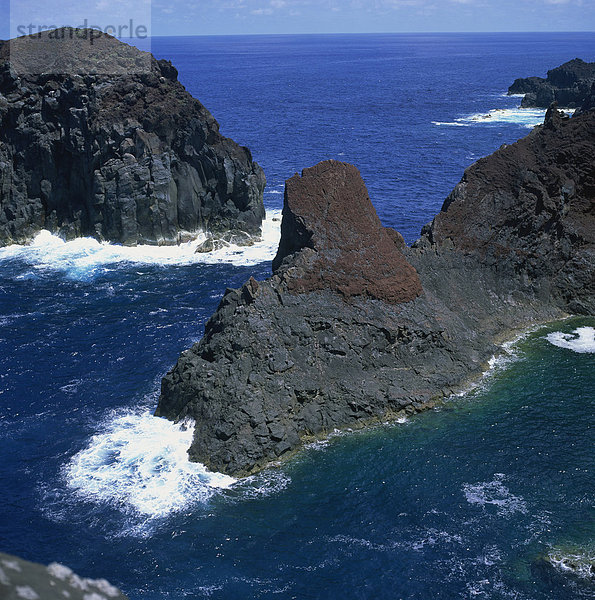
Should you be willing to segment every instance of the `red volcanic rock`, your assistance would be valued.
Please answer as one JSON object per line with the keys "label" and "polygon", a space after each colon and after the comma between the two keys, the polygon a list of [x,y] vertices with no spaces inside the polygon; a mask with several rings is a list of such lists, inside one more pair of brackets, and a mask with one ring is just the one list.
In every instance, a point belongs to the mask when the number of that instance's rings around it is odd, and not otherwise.
{"label": "red volcanic rock", "polygon": [[297,293],[326,289],[341,293],[344,297],[365,296],[391,303],[410,302],[422,293],[422,286],[415,268],[406,260],[401,251],[404,246],[403,238],[396,231],[383,227],[370,199],[358,169],[350,164],[329,160],[304,170],[301,177],[297,174],[286,182],[281,241],[278,253],[272,266],[276,270],[283,266],[289,291]]}
{"label": "red volcanic rock", "polygon": [[462,180],[449,196],[431,225],[431,240],[442,245],[448,240],[458,249],[485,254],[517,255],[526,267],[527,257],[542,257],[546,263],[553,264],[562,248],[595,247],[595,111],[590,111],[571,119],[566,117],[553,106],[548,110],[543,126],[534,129],[529,135],[512,145],[503,147],[492,155],[480,160],[467,169]]}

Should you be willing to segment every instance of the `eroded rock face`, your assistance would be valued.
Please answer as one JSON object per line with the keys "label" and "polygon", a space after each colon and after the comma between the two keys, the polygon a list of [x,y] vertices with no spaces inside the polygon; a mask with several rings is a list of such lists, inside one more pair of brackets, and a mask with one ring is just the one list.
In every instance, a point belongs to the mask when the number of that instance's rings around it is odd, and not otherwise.
{"label": "eroded rock face", "polygon": [[508,90],[508,94],[526,94],[521,103],[522,107],[535,107],[548,108],[552,102],[557,102],[561,106],[569,108],[577,108],[581,106],[588,95],[595,80],[595,63],[589,63],[577,58],[547,72],[547,78],[535,77],[522,78],[515,80]]}
{"label": "eroded rock face", "polygon": [[0,597],[4,600],[63,600],[67,598],[71,600],[128,600],[126,596],[104,579],[95,580],[78,576],[70,568],[57,563],[53,563],[46,567],[42,565],[23,560],[11,555],[0,553]]}
{"label": "eroded rock face", "polygon": [[157,414],[172,419],[193,418],[197,424],[189,456],[212,469],[243,476],[291,453],[309,438],[326,435],[336,428],[352,428],[413,413],[429,407],[485,368],[487,360],[499,350],[495,342],[506,332],[574,312],[593,315],[594,245],[595,219],[593,209],[594,111],[566,120],[553,108],[543,125],[525,139],[471,166],[436,218],[413,248],[405,248],[399,235],[380,227],[356,168],[329,160],[287,181],[281,243],[272,278],[263,282],[249,281],[241,290],[228,290],[206,327],[204,339],[181,355],[176,366],[163,379]]}
{"label": "eroded rock face", "polygon": [[446,200],[442,209],[424,233],[432,244],[478,256],[482,264],[494,269],[503,277],[512,279],[518,277],[533,287],[533,293],[550,299],[570,312],[589,314],[595,312],[595,283],[593,279],[595,236],[595,111],[590,111],[571,119],[552,106],[548,111],[543,125],[515,144],[503,148],[468,168],[461,181]]}
{"label": "eroded rock face", "polygon": [[[83,72],[70,75],[17,74],[10,58],[43,55],[60,42],[48,40],[49,31],[41,37],[21,38],[0,44],[0,245],[28,242],[40,229],[47,229],[66,238],[85,236],[126,244],[174,244],[185,240],[186,232],[236,229],[257,234],[264,215],[262,196],[266,180],[261,168],[253,161],[249,150],[220,135],[218,123],[200,102],[192,97],[177,80],[177,70],[168,62],[154,58],[105,35],[94,44],[69,44],[63,50],[59,72]],[[131,69],[137,64],[147,69]]]}
{"label": "eroded rock face", "polygon": [[[282,227],[282,237],[278,253],[273,263],[273,270],[281,269],[283,258],[292,271],[287,284],[289,290],[298,293],[319,290],[333,290],[346,297],[363,296],[394,303],[411,301],[421,293],[421,283],[414,268],[407,262],[402,253],[402,237],[396,232],[383,227],[373,207],[358,169],[352,165],[335,161],[326,161],[303,171],[301,177],[297,174],[286,182]],[[302,252],[305,247],[315,252]],[[296,252],[301,252],[299,257],[294,256]]]}

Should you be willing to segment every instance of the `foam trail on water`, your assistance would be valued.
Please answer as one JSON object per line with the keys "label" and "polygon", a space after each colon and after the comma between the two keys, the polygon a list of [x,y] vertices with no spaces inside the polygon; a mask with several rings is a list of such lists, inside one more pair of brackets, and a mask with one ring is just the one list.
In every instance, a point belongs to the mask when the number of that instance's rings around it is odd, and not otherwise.
{"label": "foam trail on water", "polygon": [[571,334],[560,332],[553,332],[546,336],[546,339],[552,344],[558,347],[568,349],[578,353],[595,353],[595,328],[591,327],[580,327]]}
{"label": "foam trail on water", "polygon": [[548,557],[551,564],[562,573],[575,575],[588,580],[593,580],[593,564],[595,564],[595,551],[591,548],[575,548],[566,550],[556,549],[549,553]]}
{"label": "foam trail on water", "polygon": [[41,231],[30,245],[14,245],[0,249],[0,260],[14,258],[22,259],[35,268],[65,271],[75,277],[88,276],[105,266],[121,263],[160,265],[218,264],[252,265],[271,260],[277,251],[280,238],[281,210],[269,210],[262,226],[262,236],[253,246],[241,247],[233,244],[209,253],[196,253],[196,247],[207,238],[202,232],[195,240],[175,246],[152,246],[142,245],[131,247],[99,242],[92,238],[80,238],[66,242],[47,231]]}
{"label": "foam trail on water", "polygon": [[[507,108],[505,109],[493,109],[485,113],[478,113],[458,118],[452,122],[440,122],[434,121],[433,125],[460,126],[469,126],[477,124],[482,124],[486,125],[493,124],[516,124],[531,128],[543,123],[546,112],[546,109],[530,108]],[[573,114],[573,110],[566,110],[569,114]]]}
{"label": "foam trail on water", "polygon": [[88,445],[68,462],[63,471],[68,487],[82,499],[98,503],[111,503],[125,510],[130,510],[149,517],[163,517],[209,499],[220,489],[229,488],[236,480],[223,474],[210,472],[201,464],[188,462],[187,450],[192,441],[194,426],[189,424],[175,424],[146,412],[126,412],[112,418],[104,431],[93,436]]}
{"label": "foam trail on water", "polygon": [[471,504],[483,507],[487,505],[491,505],[495,506],[499,515],[507,516],[517,512],[523,513],[527,513],[527,506],[523,499],[512,494],[504,484],[505,476],[500,473],[496,473],[492,481],[473,484],[465,484],[463,487],[463,492],[467,501]]}

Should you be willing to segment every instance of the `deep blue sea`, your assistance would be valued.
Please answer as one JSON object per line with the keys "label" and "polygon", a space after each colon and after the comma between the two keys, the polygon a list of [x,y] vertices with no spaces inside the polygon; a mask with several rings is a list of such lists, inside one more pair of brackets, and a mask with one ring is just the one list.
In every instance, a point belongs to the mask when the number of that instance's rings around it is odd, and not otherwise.
{"label": "deep blue sea", "polygon": [[[479,384],[438,409],[404,421],[364,432],[338,435],[310,447],[284,465],[238,483],[187,462],[185,452],[193,431],[153,417],[161,378],[184,349],[199,338],[226,287],[237,287],[251,276],[266,278],[276,247],[284,181],[298,171],[330,157],[358,165],[383,223],[398,228],[411,243],[473,161],[519,138],[543,119],[544,111],[518,110],[520,99],[504,96],[515,77],[538,75],[574,57],[595,60],[595,34],[426,35],[272,36],[153,39],[153,52],[177,65],[183,84],[213,112],[224,134],[249,147],[269,178],[265,198],[269,214],[262,243],[250,249],[230,248],[210,256],[194,255],[192,247],[123,249],[86,240],[65,243],[44,233],[30,246],[0,249],[0,549],[40,562],[62,561],[84,576],[106,577],[135,600],[205,598],[570,600],[594,597],[593,579],[566,575],[563,560],[585,565],[595,557],[593,438],[595,391],[595,318],[570,319],[533,331],[508,347]],[[558,567],[546,569],[541,559],[548,556]]]}

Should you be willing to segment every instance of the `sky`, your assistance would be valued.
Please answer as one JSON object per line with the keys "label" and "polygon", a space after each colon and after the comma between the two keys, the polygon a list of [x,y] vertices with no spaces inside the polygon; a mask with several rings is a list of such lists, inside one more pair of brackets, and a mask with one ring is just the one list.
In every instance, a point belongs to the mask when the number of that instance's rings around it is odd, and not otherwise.
{"label": "sky", "polygon": [[78,25],[85,22],[104,28],[110,25],[121,26],[133,18],[135,24],[146,24],[151,35],[214,35],[237,34],[402,32],[563,31],[595,31],[595,0],[151,0],[0,0],[0,37],[5,39],[23,32],[23,27],[50,25]]}

